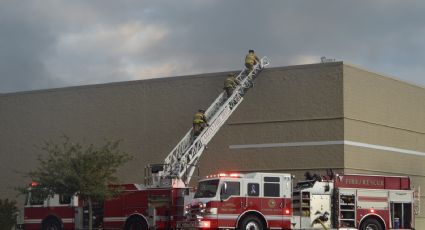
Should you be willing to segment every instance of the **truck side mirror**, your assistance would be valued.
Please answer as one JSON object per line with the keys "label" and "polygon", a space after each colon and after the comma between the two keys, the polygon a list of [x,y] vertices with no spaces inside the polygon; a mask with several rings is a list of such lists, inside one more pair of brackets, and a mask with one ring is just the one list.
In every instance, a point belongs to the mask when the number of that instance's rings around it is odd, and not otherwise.
{"label": "truck side mirror", "polygon": [[324,191],[327,192],[331,191],[330,190],[330,188],[329,184],[326,184],[324,187]]}
{"label": "truck side mirror", "polygon": [[221,187],[220,194],[220,199],[222,202],[225,196],[226,198],[227,190],[227,184],[228,183],[224,182]]}
{"label": "truck side mirror", "polygon": [[74,195],[73,197],[72,195],[71,202],[71,206],[74,207],[78,207],[79,201],[78,196]]}

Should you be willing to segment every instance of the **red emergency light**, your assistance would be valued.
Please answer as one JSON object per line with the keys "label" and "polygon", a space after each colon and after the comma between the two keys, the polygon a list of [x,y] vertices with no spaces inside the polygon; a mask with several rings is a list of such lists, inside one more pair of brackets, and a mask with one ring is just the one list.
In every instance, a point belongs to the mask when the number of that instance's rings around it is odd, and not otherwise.
{"label": "red emergency light", "polygon": [[371,208],[370,211],[370,213],[375,213],[375,209]]}
{"label": "red emergency light", "polygon": [[38,182],[37,182],[34,181],[30,183],[30,185],[31,187],[35,187],[39,185]]}
{"label": "red emergency light", "polygon": [[290,210],[289,209],[285,209],[285,214],[288,215],[290,214]]}

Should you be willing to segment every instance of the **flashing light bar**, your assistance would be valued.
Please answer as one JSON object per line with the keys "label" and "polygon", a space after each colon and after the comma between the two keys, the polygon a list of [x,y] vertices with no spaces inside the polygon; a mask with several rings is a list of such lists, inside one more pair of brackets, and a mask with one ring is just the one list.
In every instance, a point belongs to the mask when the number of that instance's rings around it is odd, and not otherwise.
{"label": "flashing light bar", "polygon": [[206,177],[207,179],[210,178],[225,177],[240,178],[242,177],[241,174],[237,173],[218,173],[220,174],[216,174],[208,175]]}

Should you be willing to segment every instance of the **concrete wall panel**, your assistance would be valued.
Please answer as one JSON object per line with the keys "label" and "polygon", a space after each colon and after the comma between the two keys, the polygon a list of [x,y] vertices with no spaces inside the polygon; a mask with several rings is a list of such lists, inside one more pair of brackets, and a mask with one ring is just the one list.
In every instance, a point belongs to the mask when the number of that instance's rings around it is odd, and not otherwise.
{"label": "concrete wall panel", "polygon": [[376,124],[358,120],[344,119],[344,135],[346,140],[354,141],[359,142],[377,145],[414,151],[421,152],[425,152],[425,133],[414,132],[414,131]]}
{"label": "concrete wall panel", "polygon": [[399,173],[409,175],[418,175],[425,176],[424,157],[422,156],[412,155],[381,150],[360,147],[354,146],[347,146],[346,144],[344,150],[345,154],[344,159],[346,168],[350,168],[368,170],[374,170],[378,172],[383,172],[396,174]]}

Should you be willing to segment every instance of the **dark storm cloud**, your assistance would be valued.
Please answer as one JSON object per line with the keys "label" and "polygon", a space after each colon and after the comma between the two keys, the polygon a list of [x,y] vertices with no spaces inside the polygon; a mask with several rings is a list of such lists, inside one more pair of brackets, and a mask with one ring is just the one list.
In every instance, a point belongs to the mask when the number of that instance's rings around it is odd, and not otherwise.
{"label": "dark storm cloud", "polygon": [[386,0],[364,1],[255,1],[251,0],[229,1],[206,1],[192,0],[170,1],[34,1],[30,2],[8,1],[1,3],[0,14],[0,92],[97,83],[228,70],[241,69],[243,54],[252,47],[261,55],[268,55],[272,60],[273,66],[280,66],[318,62],[321,56],[334,58],[424,85],[423,71],[425,26],[425,4],[420,1],[398,1]]}
{"label": "dark storm cloud", "polygon": [[16,1],[7,4],[6,8],[4,3],[0,9],[0,29],[1,33],[0,38],[0,91],[11,91],[49,86],[51,80],[45,70],[41,60],[45,57],[49,44],[55,39],[38,20],[31,20],[38,16],[31,15],[31,9],[21,5]]}

